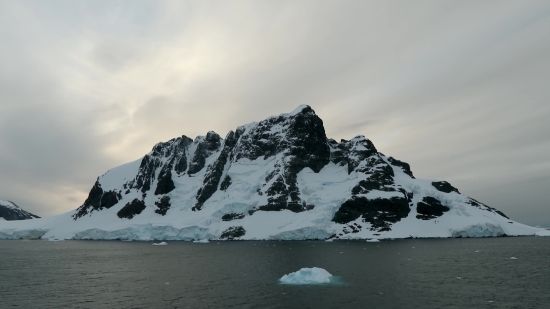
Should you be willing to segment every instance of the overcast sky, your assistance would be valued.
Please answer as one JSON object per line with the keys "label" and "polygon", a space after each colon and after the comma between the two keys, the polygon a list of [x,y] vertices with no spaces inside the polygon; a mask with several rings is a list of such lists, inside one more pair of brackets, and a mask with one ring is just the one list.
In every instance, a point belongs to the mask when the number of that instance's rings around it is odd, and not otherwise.
{"label": "overcast sky", "polygon": [[381,152],[409,163],[416,177],[448,181],[467,194],[526,224],[550,226],[550,73],[550,1],[174,1],[22,1],[0,0],[0,196],[38,215],[47,217],[80,207],[98,176],[114,167],[141,157],[156,143],[184,134],[193,137],[214,130],[223,136],[236,126],[292,110],[300,104],[309,104],[324,121],[327,135],[338,140],[362,134],[370,138]]}

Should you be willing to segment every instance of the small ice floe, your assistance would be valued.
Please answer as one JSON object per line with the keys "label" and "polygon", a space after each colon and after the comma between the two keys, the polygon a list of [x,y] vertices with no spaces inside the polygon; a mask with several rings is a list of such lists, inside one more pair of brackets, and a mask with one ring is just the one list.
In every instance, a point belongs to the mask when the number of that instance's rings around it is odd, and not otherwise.
{"label": "small ice floe", "polygon": [[169,282],[165,282],[166,285],[169,285],[171,283]]}
{"label": "small ice floe", "polygon": [[366,242],[381,242],[377,239],[367,239]]}
{"label": "small ice floe", "polygon": [[209,240],[207,239],[203,239],[201,240],[196,240],[192,242],[194,243],[209,243]]}
{"label": "small ice floe", "polygon": [[298,271],[287,274],[280,278],[279,282],[283,284],[293,284],[297,285],[314,284],[326,284],[331,282],[331,277],[333,277],[329,272],[324,269],[316,267],[311,268],[303,268]]}
{"label": "small ice floe", "polygon": [[154,246],[164,246],[169,245],[165,242],[162,242],[158,243],[153,243]]}
{"label": "small ice floe", "polygon": [[509,258],[512,260],[516,260],[518,258],[514,257]]}
{"label": "small ice floe", "polygon": [[459,277],[455,277],[459,280],[463,279],[460,277]]}
{"label": "small ice floe", "polygon": [[333,242],[333,239],[328,239],[326,240],[324,241],[326,242]]}
{"label": "small ice floe", "polygon": [[479,250],[475,250],[475,253],[479,253],[480,251]]}

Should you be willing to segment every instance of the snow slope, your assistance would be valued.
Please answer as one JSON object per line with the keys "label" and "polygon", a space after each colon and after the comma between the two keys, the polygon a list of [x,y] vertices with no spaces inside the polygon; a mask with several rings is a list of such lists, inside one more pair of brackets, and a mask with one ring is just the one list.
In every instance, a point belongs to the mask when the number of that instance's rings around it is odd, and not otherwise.
{"label": "snow slope", "polygon": [[110,170],[98,178],[85,202],[76,210],[54,217],[18,222],[0,221],[0,238],[164,240],[248,239],[366,239],[424,237],[472,237],[514,235],[542,235],[549,232],[512,221],[499,211],[461,194],[447,182],[415,179],[408,164],[378,152],[371,141],[362,136],[338,142],[326,137],[322,121],[309,106],[302,105],[292,112],[245,125],[229,132],[223,140],[215,131],[193,139],[183,136],[156,145],[143,158]]}

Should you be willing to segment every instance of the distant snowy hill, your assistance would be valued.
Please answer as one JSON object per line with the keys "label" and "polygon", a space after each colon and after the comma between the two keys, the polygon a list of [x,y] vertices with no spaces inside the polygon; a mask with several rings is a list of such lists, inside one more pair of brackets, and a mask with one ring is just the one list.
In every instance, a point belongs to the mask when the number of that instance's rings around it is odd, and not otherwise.
{"label": "distant snowy hill", "polygon": [[25,220],[39,218],[41,218],[35,215],[25,211],[18,206],[14,202],[4,200],[0,200],[0,218],[6,221],[17,220]]}
{"label": "distant snowy hill", "polygon": [[193,139],[183,136],[156,145],[142,158],[110,170],[97,179],[84,203],[76,210],[58,216],[25,222],[0,222],[0,238],[97,239],[165,240],[236,239],[345,239],[431,237],[468,237],[545,234],[550,232],[511,221],[501,212],[462,194],[448,182],[416,179],[408,164],[378,152],[373,143],[362,135],[338,142],[326,137],[323,122],[309,106],[300,106],[294,111],[241,126],[227,134],[223,140],[215,131]]}

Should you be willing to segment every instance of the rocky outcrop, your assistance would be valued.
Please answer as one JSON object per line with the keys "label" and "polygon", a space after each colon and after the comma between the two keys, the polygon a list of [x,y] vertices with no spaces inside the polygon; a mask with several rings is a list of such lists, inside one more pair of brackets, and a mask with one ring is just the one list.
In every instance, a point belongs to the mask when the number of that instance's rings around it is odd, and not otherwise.
{"label": "rocky outcrop", "polygon": [[22,209],[17,205],[13,202],[10,201],[0,200],[0,218],[1,218],[7,221],[24,220],[35,219],[40,217],[26,211]]}
{"label": "rocky outcrop", "polygon": [[450,208],[441,204],[439,200],[433,197],[424,197],[422,201],[417,203],[417,211],[418,215],[416,217],[417,219],[428,220],[437,218],[441,216],[446,212],[450,210]]}
{"label": "rocky outcrop", "polygon": [[146,207],[143,201],[142,200],[134,199],[133,201],[126,204],[117,214],[118,217],[121,218],[131,219],[135,216],[140,214]]}
{"label": "rocky outcrop", "polygon": [[117,204],[121,197],[120,191],[104,191],[101,186],[98,179],[92,188],[87,198],[82,206],[78,208],[76,212],[73,216],[75,220],[94,211],[105,209],[108,209]]}
{"label": "rocky outcrop", "polygon": [[442,192],[447,193],[455,192],[460,194],[460,192],[454,187],[449,183],[445,181],[440,181],[438,182],[432,182],[432,186],[436,188],[438,190]]}
{"label": "rocky outcrop", "polygon": [[220,239],[234,240],[235,239],[244,236],[246,233],[245,229],[241,226],[237,226],[235,227],[231,227],[226,230],[221,234]]}
{"label": "rocky outcrop", "polygon": [[157,213],[163,216],[167,214],[166,213],[169,209],[171,205],[170,202],[170,197],[168,196],[164,196],[157,202],[155,202],[155,206],[156,205],[158,209],[155,210],[155,213]]}
{"label": "rocky outcrop", "polygon": [[188,174],[194,174],[202,170],[205,166],[206,159],[211,155],[220,147],[221,143],[221,137],[216,133],[212,131],[207,133],[205,138],[200,137],[195,140],[195,142],[197,145],[191,161],[189,165]]}

